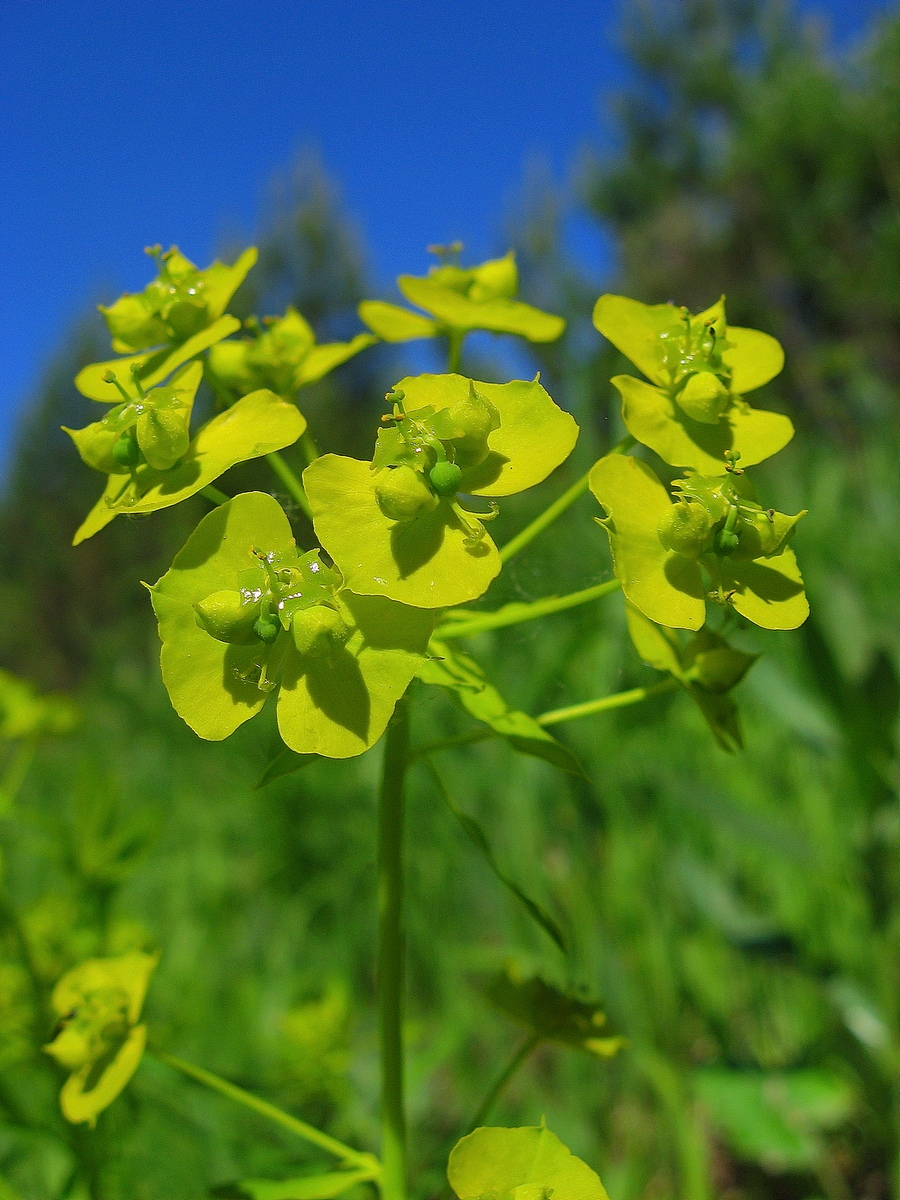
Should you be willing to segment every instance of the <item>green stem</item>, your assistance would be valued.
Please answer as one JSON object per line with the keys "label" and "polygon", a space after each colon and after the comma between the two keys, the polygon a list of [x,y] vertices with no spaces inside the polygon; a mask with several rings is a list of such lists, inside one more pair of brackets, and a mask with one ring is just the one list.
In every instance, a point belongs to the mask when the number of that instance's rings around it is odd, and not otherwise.
{"label": "green stem", "polygon": [[213,1073],[159,1049],[152,1049],[147,1052],[172,1068],[264,1117],[333,1155],[345,1163],[371,1171],[373,1179],[378,1177],[380,1167],[374,1155],[358,1151]]}
{"label": "green stem", "polygon": [[301,436],[298,443],[299,447],[305,458],[308,465],[320,456],[319,450],[310,432],[308,426]]}
{"label": "green stem", "polygon": [[533,1033],[526,1039],[516,1051],[499,1076],[482,1102],[467,1129],[469,1133],[484,1125],[486,1119],[503,1090],[524,1064],[531,1054],[540,1043],[541,1039],[539,1033]]}
{"label": "green stem", "polygon": [[670,678],[656,684],[632,689],[594,700],[546,712],[535,718],[540,725],[546,726],[631,705],[652,697],[674,691],[682,685],[675,679]]}
{"label": "green stem", "polygon": [[525,622],[566,610],[608,595],[618,590],[622,586],[617,578],[561,597],[549,597],[529,603],[513,602],[494,612],[476,615],[470,620],[454,621],[439,627],[435,634],[437,640],[442,641],[469,636],[494,629]]}
{"label": "green stem", "polygon": [[500,549],[501,561],[507,562],[527,546],[566,511],[588,488],[589,473],[579,479],[530,524]]}
{"label": "green stem", "polygon": [[403,873],[404,779],[409,757],[409,721],[408,698],[402,697],[387,729],[378,812],[378,1015],[382,1090],[381,1109],[383,1181],[382,1200],[407,1200],[406,1132],[404,1098],[402,1025],[403,1015],[404,961],[402,913],[404,880]]}
{"label": "green stem", "polygon": [[451,329],[447,331],[448,353],[448,373],[460,373],[461,369],[461,358],[463,341],[465,336],[464,332]]}
{"label": "green stem", "polygon": [[[593,700],[544,713],[534,718],[539,725],[546,726],[624,707],[676,690],[680,685],[673,677],[654,685],[632,689]],[[482,726],[466,733],[427,744],[411,751],[410,761],[418,761],[440,751],[471,745],[500,735],[488,727]]]}
{"label": "green stem", "polygon": [[307,516],[311,519],[312,514],[306,494],[300,481],[278,450],[265,455],[266,459],[279,479],[284,485],[293,499]]}
{"label": "green stem", "polygon": [[227,494],[210,484],[201,489],[200,494],[214,504],[220,506],[232,499]]}
{"label": "green stem", "polygon": [[29,737],[21,742],[17,747],[0,783],[0,816],[5,815],[11,806],[22,785],[35,756],[39,740],[35,737]]}

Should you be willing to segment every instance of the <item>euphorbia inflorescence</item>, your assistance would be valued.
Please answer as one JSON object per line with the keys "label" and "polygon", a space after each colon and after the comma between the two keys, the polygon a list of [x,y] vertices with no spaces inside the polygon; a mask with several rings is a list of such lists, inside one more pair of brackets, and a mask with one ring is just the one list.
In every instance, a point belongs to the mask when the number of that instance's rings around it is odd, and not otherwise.
{"label": "euphorbia inflorescence", "polygon": [[[425,375],[402,379],[390,395],[393,409],[378,437],[371,464],[329,453],[310,464],[303,476],[319,540],[341,570],[349,587],[360,594],[383,595],[416,606],[431,608],[462,603],[482,595],[501,568],[500,556],[482,524],[495,512],[492,501],[538,484],[569,456],[579,432],[574,420],[556,405],[536,379],[499,384],[478,383],[457,374]],[[488,512],[475,512],[459,503],[458,495],[488,500]]]}

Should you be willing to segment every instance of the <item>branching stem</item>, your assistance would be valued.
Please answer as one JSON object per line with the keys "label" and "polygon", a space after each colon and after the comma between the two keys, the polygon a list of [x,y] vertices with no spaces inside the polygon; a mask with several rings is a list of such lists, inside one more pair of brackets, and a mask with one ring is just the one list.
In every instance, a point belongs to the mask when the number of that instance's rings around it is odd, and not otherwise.
{"label": "branching stem", "polygon": [[379,1037],[381,1073],[382,1185],[383,1200],[406,1200],[408,1194],[405,1108],[404,1103],[404,1059],[402,1035],[404,988],[403,900],[404,884],[403,861],[404,789],[405,775],[409,760],[409,719],[408,698],[402,697],[387,728],[378,812],[378,953],[377,972]]}
{"label": "branching stem", "polygon": [[253,1111],[333,1155],[343,1162],[370,1171],[373,1179],[379,1177],[380,1165],[374,1155],[354,1149],[253,1094],[213,1073],[159,1049],[147,1051],[160,1061],[200,1083]]}
{"label": "branching stem", "polygon": [[561,597],[553,596],[528,603],[516,602],[504,606],[498,611],[474,615],[471,619],[450,621],[439,627],[434,636],[440,641],[470,636],[490,630],[526,622],[559,612],[599,599],[620,589],[621,585],[617,578]]}
{"label": "branching stem", "polygon": [[541,1042],[540,1034],[533,1033],[521,1044],[498,1077],[488,1093],[483,1100],[465,1132],[469,1133],[484,1125],[486,1119],[503,1090],[518,1072],[531,1054]]}
{"label": "branching stem", "polygon": [[273,470],[288,491],[292,498],[302,510],[307,517],[311,519],[311,511],[306,494],[299,479],[278,451],[273,451],[265,456]]}

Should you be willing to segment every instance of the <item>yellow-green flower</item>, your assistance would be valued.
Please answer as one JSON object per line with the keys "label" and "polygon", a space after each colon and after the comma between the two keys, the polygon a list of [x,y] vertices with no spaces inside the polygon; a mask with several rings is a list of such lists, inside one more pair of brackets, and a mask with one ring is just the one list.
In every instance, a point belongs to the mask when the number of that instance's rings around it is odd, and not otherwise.
{"label": "yellow-green flower", "polygon": [[475,382],[455,374],[405,377],[390,396],[395,406],[378,438],[372,463],[330,454],[315,460],[304,472],[303,479],[319,541],[341,570],[348,588],[360,595],[376,595],[423,608],[449,607],[481,596],[501,568],[499,552],[483,526],[497,510],[475,512],[460,504],[459,495],[489,499],[515,494],[542,481],[570,454],[579,433],[573,418],[556,405],[537,380],[494,384]]}
{"label": "yellow-green flower", "polygon": [[[475,329],[519,335],[533,342],[549,342],[559,337],[565,326],[564,320],[515,299],[518,288],[518,276],[514,253],[510,251],[506,256],[467,269],[450,260],[433,267],[425,277],[402,275],[397,280],[398,288],[408,301],[427,312],[429,317],[383,301],[363,301],[359,307],[360,318],[376,335],[387,342],[400,342],[449,334],[461,336]],[[447,249],[434,248],[445,257],[454,257],[462,247],[456,245]]]}
{"label": "yellow-green flower", "polygon": [[803,623],[809,610],[795,556],[786,544],[803,512],[792,517],[761,508],[744,473],[705,477],[692,472],[674,485],[676,496],[674,500],[650,467],[636,458],[615,453],[600,460],[590,472],[590,489],[608,514],[602,521],[609,536],[615,572],[629,601],[650,620],[671,627],[698,630],[704,624],[707,600],[730,606],[753,623],[768,629],[793,629]]}
{"label": "yellow-green flower", "polygon": [[60,1102],[64,1116],[71,1122],[95,1124],[97,1115],[119,1095],[138,1067],[146,1044],[146,1027],[138,1022],[150,977],[158,961],[158,956],[137,952],[114,958],[87,960],[64,975],[53,990],[51,1003],[60,1020],[54,1038],[44,1049],[71,1073],[61,1091]]}
{"label": "yellow-green flower", "polygon": [[381,736],[394,708],[423,660],[437,615],[379,597],[355,595],[345,587],[338,571],[323,564],[316,551],[298,551],[286,514],[270,495],[252,492],[239,495],[204,517],[165,575],[150,590],[160,629],[162,675],[174,708],[199,737],[221,741],[260,710],[270,694],[275,696],[279,731],[286,746],[298,753],[340,758],[361,754]]}
{"label": "yellow-green flower", "polygon": [[146,249],[158,264],[158,275],[141,293],[126,293],[110,306],[100,308],[113,339],[113,348],[123,355],[168,343],[181,343],[205,329],[223,315],[230,299],[257,260],[257,250],[252,247],[245,251],[232,267],[218,261],[201,271],[174,246],[164,252],[157,246]]}
{"label": "yellow-green flower", "polygon": [[724,474],[730,455],[746,467],[758,463],[783,448],[793,436],[793,424],[784,415],[752,408],[743,395],[767,383],[782,370],[784,356],[778,341],[761,331],[726,325],[725,298],[695,316],[671,304],[647,305],[625,297],[607,294],[598,299],[593,316],[595,327],[648,377],[651,383],[624,374],[611,379],[622,396],[622,417],[630,433],[672,466],[690,467],[706,474]]}
{"label": "yellow-green flower", "polygon": [[315,344],[315,335],[308,323],[295,308],[289,306],[282,318],[264,318],[262,326],[256,326],[256,337],[219,342],[210,349],[207,367],[213,385],[233,396],[240,396],[261,388],[268,388],[282,396],[292,396],[301,388],[317,381],[333,369],[376,341],[371,334],[361,333],[346,343]]}
{"label": "yellow-green flower", "polygon": [[[86,463],[109,475],[105,490],[74,536],[76,545],[100,531],[119,514],[144,514],[174,505],[202,490],[235,464],[285,448],[295,442],[305,430],[307,423],[296,407],[265,388],[251,393],[211,420],[188,442],[187,429],[193,399],[202,375],[202,363],[191,363],[175,376],[171,387],[150,390],[141,399],[124,403],[103,420],[78,431],[68,430]],[[161,404],[154,399],[158,392],[165,397]],[[120,447],[127,451],[117,458]]]}

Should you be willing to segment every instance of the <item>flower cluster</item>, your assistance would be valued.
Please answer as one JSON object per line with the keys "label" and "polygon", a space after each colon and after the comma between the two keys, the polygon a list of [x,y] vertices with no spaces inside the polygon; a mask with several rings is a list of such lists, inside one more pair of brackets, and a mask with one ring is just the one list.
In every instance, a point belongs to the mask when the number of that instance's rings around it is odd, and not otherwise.
{"label": "flower cluster", "polygon": [[311,464],[303,476],[318,539],[343,572],[348,587],[361,594],[378,595],[426,608],[456,605],[481,596],[500,570],[499,553],[483,526],[495,510],[475,512],[462,506],[460,495],[489,500],[514,494],[541,482],[570,454],[579,432],[573,419],[554,403],[537,379],[499,384],[478,383],[457,374],[424,375],[402,379],[388,397],[392,405],[369,463],[328,453]]}
{"label": "flower cluster", "polygon": [[724,299],[696,317],[671,305],[650,306],[609,294],[596,302],[595,325],[653,381],[654,387],[628,375],[613,379],[623,398],[623,417],[631,436],[684,473],[667,488],[649,465],[640,459],[616,453],[599,460],[590,473],[590,488],[607,513],[602,522],[609,536],[615,572],[630,603],[652,621],[671,627],[698,630],[705,624],[707,600],[733,609],[754,624],[770,629],[796,629],[809,613],[796,558],[787,544],[804,512],[790,516],[763,507],[743,469],[778,451],[794,432],[786,416],[751,409],[741,394],[764,384],[780,370],[784,358],[779,344],[765,333],[726,325]]}
{"label": "flower cluster", "polygon": [[381,339],[388,342],[401,342],[444,335],[458,338],[473,330],[514,334],[536,343],[552,341],[559,337],[565,326],[563,319],[515,299],[518,289],[518,275],[514,253],[468,268],[462,267],[457,260],[462,247],[459,242],[449,247],[431,247],[444,260],[425,276],[402,275],[397,279],[398,288],[408,301],[424,311],[428,316],[383,301],[365,301],[358,306],[361,319]]}
{"label": "flower cluster", "polygon": [[425,653],[436,615],[378,597],[358,595],[346,587],[339,571],[323,564],[317,552],[298,551],[288,519],[278,502],[265,493],[252,492],[239,495],[203,518],[169,570],[150,590],[160,629],[162,675],[175,709],[202,738],[221,741],[262,708],[269,694],[276,694],[278,728],[286,745],[296,752],[339,758],[361,753],[381,736],[396,702],[406,689]]}
{"label": "flower cluster", "polygon": [[71,970],[57,982],[50,1000],[59,1020],[53,1039],[44,1049],[71,1073],[61,1091],[60,1101],[65,1118],[74,1123],[87,1122],[93,1126],[99,1113],[119,1095],[138,1067],[146,1044],[146,1027],[138,1022],[151,975],[158,961],[157,955],[136,952],[116,958],[87,960]]}
{"label": "flower cluster", "polygon": [[231,401],[258,389],[267,388],[282,396],[293,398],[301,388],[317,381],[333,369],[376,341],[371,334],[360,333],[346,343],[316,344],[313,329],[295,308],[288,307],[283,317],[265,317],[261,323],[254,319],[247,323],[254,336],[219,342],[210,349],[207,364],[207,373],[213,386]]}

